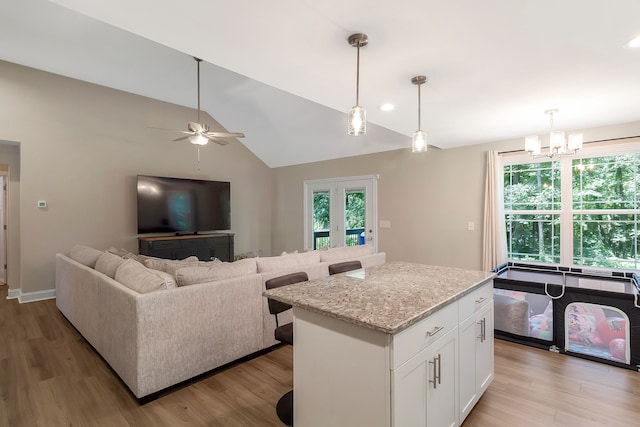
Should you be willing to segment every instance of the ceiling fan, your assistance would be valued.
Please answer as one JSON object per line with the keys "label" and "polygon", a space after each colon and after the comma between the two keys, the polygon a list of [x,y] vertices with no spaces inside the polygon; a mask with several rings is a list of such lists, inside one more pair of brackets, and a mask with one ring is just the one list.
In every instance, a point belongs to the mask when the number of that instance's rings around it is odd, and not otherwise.
{"label": "ceiling fan", "polygon": [[200,116],[201,111],[200,106],[200,63],[202,59],[195,57],[194,58],[197,64],[197,114],[198,112],[197,122],[188,122],[187,129],[186,131],[179,131],[179,132],[187,135],[173,140],[175,141],[189,140],[192,144],[199,145],[205,145],[210,141],[214,142],[221,145],[226,145],[230,142],[223,138],[242,138],[246,135],[240,132],[210,131],[207,124],[201,123]]}

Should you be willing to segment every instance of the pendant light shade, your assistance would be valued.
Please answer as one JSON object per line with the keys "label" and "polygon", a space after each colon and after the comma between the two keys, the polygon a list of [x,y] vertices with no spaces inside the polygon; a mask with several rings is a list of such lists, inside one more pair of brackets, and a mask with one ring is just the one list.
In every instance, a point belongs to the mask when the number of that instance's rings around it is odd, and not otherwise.
{"label": "pendant light shade", "polygon": [[349,111],[348,120],[348,134],[356,136],[359,135],[366,134],[366,110],[360,106],[356,105]]}
{"label": "pendant light shade", "polygon": [[349,36],[348,41],[350,45],[357,48],[357,61],[356,84],[356,102],[354,107],[349,111],[348,118],[348,134],[356,136],[366,134],[366,110],[359,105],[359,75],[360,53],[360,48],[368,44],[368,37],[364,34],[358,33]]}
{"label": "pendant light shade", "polygon": [[426,76],[416,76],[411,79],[411,83],[418,86],[418,130],[412,134],[412,152],[414,153],[427,152],[427,140],[426,133],[421,130],[421,91],[420,89],[422,84],[426,83],[427,79]]}

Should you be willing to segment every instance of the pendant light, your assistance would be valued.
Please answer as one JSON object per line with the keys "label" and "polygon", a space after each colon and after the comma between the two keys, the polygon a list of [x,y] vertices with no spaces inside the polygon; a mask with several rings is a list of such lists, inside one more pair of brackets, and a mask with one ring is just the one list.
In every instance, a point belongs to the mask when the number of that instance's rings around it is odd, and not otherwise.
{"label": "pendant light", "polygon": [[368,43],[368,38],[366,34],[356,33],[349,36],[348,41],[350,45],[357,48],[357,62],[356,85],[356,105],[349,111],[348,118],[348,134],[356,136],[366,134],[366,110],[359,105],[359,79],[360,57],[360,48],[366,46]]}
{"label": "pendant light", "polygon": [[422,75],[411,77],[411,83],[418,86],[418,130],[412,134],[412,153],[427,152],[427,143],[426,134],[421,128],[421,90],[420,92],[421,85],[427,82],[427,77]]}

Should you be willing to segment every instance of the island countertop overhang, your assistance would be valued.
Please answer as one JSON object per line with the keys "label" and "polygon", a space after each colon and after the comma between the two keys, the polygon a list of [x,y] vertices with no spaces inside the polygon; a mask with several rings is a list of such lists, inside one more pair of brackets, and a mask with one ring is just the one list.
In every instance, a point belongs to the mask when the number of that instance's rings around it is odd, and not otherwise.
{"label": "island countertop overhang", "polygon": [[495,277],[495,273],[403,262],[391,262],[382,265],[274,289],[263,291],[264,296],[301,308],[388,334],[395,334],[471,292]]}

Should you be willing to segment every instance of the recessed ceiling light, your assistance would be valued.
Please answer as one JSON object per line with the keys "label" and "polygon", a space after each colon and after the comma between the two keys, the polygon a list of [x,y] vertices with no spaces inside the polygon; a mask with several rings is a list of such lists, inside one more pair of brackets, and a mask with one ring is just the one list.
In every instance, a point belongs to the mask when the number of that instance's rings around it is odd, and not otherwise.
{"label": "recessed ceiling light", "polygon": [[632,48],[640,48],[640,35],[637,36],[630,40],[625,44],[625,47]]}
{"label": "recessed ceiling light", "polygon": [[395,109],[395,105],[390,103],[384,103],[386,104],[382,104],[380,108],[383,111],[391,111]]}

